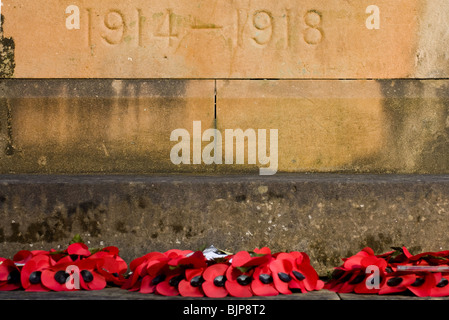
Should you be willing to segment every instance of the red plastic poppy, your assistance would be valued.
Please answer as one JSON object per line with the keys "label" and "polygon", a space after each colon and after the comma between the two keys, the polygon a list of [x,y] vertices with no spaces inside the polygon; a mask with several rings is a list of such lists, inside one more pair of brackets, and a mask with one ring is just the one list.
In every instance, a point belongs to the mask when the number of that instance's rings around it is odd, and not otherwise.
{"label": "red plastic poppy", "polygon": [[158,284],[166,279],[167,275],[167,271],[171,271],[167,265],[167,261],[154,260],[149,262],[145,265],[142,264],[143,268],[137,267],[136,272],[141,280],[140,287],[137,289],[142,293],[154,293]]}
{"label": "red plastic poppy", "polygon": [[31,258],[23,267],[21,271],[21,281],[23,288],[27,291],[50,291],[50,289],[43,285],[41,279],[42,272],[51,266],[51,260],[49,256],[44,254],[40,254]]}
{"label": "red plastic poppy", "polygon": [[138,290],[142,293],[154,293],[157,285],[166,279],[167,273],[170,269],[167,264],[169,258],[164,255],[161,256],[155,255],[145,263],[143,263],[136,268],[133,274],[135,280],[137,276],[139,281],[140,279],[140,283],[136,283],[133,288],[134,289]]}
{"label": "red plastic poppy", "polygon": [[194,252],[189,250],[170,250],[164,253],[169,259],[167,262],[165,259],[160,259],[158,263],[148,264],[147,271],[150,276],[155,275],[159,276],[164,275],[165,279],[156,285],[155,290],[154,288],[155,293],[167,296],[175,296],[181,294],[192,297],[204,296],[200,287],[202,283],[201,272],[207,267],[207,263],[206,259],[201,251]]}
{"label": "red plastic poppy", "polygon": [[73,243],[68,246],[64,253],[68,255],[72,260],[73,261],[78,261],[82,259],[91,255],[91,253],[88,248],[84,243],[76,242],[78,243]]}
{"label": "red plastic poppy", "polygon": [[152,252],[145,255],[132,261],[130,265],[132,272],[131,277],[126,280],[122,288],[134,291],[138,290],[142,293],[154,293],[171,296],[179,295],[178,287],[180,282],[185,279],[184,270],[188,268],[202,267],[206,267],[206,261],[201,252],[195,252],[188,250],[171,249],[163,253],[157,252]]}
{"label": "red plastic poppy", "polygon": [[228,292],[225,286],[226,280],[226,272],[230,265],[223,263],[217,263],[206,268],[206,269],[203,273],[204,283],[202,284],[202,288],[206,296],[212,298],[222,298],[227,296]]}
{"label": "red plastic poppy", "polygon": [[[376,256],[369,256],[361,259],[361,270],[350,282],[355,285],[353,289],[354,293],[365,294],[377,294],[380,290],[380,286],[375,286],[376,280],[380,284],[385,276],[386,271],[387,263],[383,258],[379,258]],[[373,279],[378,276],[380,279]]]}
{"label": "red plastic poppy", "polygon": [[349,270],[360,269],[361,267],[361,263],[362,259],[369,257],[375,256],[374,252],[371,248],[367,247],[366,247],[360,251],[356,254],[348,258],[344,258],[343,260],[344,262],[342,268],[345,270]]}
{"label": "red plastic poppy", "polygon": [[149,264],[155,261],[158,263],[160,259],[165,259],[167,262],[169,258],[162,253],[158,252],[151,252],[143,256],[135,259],[130,263],[131,275],[125,281],[121,288],[131,291],[137,291],[139,290],[143,293],[153,293],[155,286],[151,285],[152,280],[157,275],[153,274],[148,276],[148,268]]}
{"label": "red plastic poppy", "polygon": [[25,250],[20,250],[13,256],[13,260],[16,265],[21,266],[22,266],[32,258],[37,255],[45,254],[48,255],[51,253],[49,251],[41,250],[31,250],[33,251]]}
{"label": "red plastic poppy", "polygon": [[439,252],[426,252],[411,256],[408,260],[409,263],[421,264],[422,263],[433,265],[448,265],[449,263],[449,251],[441,251]]}
{"label": "red plastic poppy", "polygon": [[177,257],[172,258],[168,261],[168,265],[174,267],[183,267],[197,269],[204,268],[208,265],[206,259],[201,251],[197,251],[193,253],[189,253],[186,255],[182,254],[177,256]]}
{"label": "red plastic poppy", "polygon": [[272,272],[269,265],[265,264],[258,267],[254,270],[253,276],[253,280],[251,283],[251,288],[254,295],[261,296],[275,296],[279,294],[279,293],[274,284]]}
{"label": "red plastic poppy", "polygon": [[390,273],[387,273],[380,286],[379,295],[387,294],[398,293],[407,291],[408,287],[412,285],[416,280],[416,275],[412,273],[408,274],[394,272]]}
{"label": "red plastic poppy", "polygon": [[171,272],[162,273],[165,277],[165,279],[156,285],[155,289],[155,293],[165,296],[175,296],[179,295],[179,291],[178,288],[179,284],[185,277],[184,272],[180,269],[178,269]]}
{"label": "red plastic poppy", "polygon": [[67,291],[76,290],[76,286],[71,282],[69,286],[69,282],[73,280],[67,269],[68,267],[73,265],[72,261],[68,262],[58,263],[42,271],[41,278],[42,284],[47,288],[54,291]]}
{"label": "red plastic poppy", "polygon": [[87,258],[90,259],[96,259],[97,263],[96,269],[105,279],[108,283],[112,283],[121,286],[125,281],[125,274],[128,268],[127,263],[117,253],[109,251],[100,251]]}
{"label": "red plastic poppy", "polygon": [[311,291],[321,290],[324,286],[324,282],[318,278],[319,276],[315,269],[311,265],[309,256],[303,252],[293,252],[289,254],[296,258],[292,264],[293,268],[291,272],[291,277],[297,281],[291,282],[290,288],[300,289],[303,293]]}
{"label": "red plastic poppy", "polygon": [[415,281],[406,288],[419,297],[427,297],[431,295],[432,290],[438,283],[433,273],[422,273],[418,274],[415,274]]}
{"label": "red plastic poppy", "polygon": [[21,282],[20,271],[12,260],[4,258],[0,258],[0,291],[9,291],[18,289],[22,287]]}
{"label": "red plastic poppy", "polygon": [[435,297],[442,297],[449,296],[449,273],[435,273],[433,275],[435,279],[435,284],[430,290],[430,296]]}
{"label": "red plastic poppy", "polygon": [[61,263],[58,263],[42,271],[41,279],[42,283],[45,287],[54,291],[67,291],[83,289],[86,290],[102,290],[106,285],[106,279],[97,271],[96,267],[98,262],[97,259],[84,259],[75,262],[71,261],[65,261]]}
{"label": "red plastic poppy", "polygon": [[293,292],[302,292],[304,293],[310,291],[319,290],[324,287],[324,282],[320,280],[318,275],[314,268],[310,264],[310,258],[305,253],[297,252],[292,252],[288,253],[281,253],[277,255],[276,260],[270,263],[270,268],[273,274],[274,285],[279,292],[287,295]]}
{"label": "red plastic poppy", "polygon": [[247,271],[239,267],[234,267],[232,264],[226,271],[226,278],[225,287],[229,294],[234,297],[250,297],[254,295],[251,289],[252,276],[255,268],[251,268]]}
{"label": "red plastic poppy", "polygon": [[278,292],[285,295],[289,295],[293,293],[289,288],[289,282],[294,281],[289,275],[293,269],[292,263],[291,263],[290,259],[282,259],[282,255],[281,258],[277,257],[275,260],[270,263],[270,269],[272,273],[274,285]]}
{"label": "red plastic poppy", "polygon": [[204,279],[202,275],[206,267],[202,268],[192,269],[185,269],[185,279],[182,279],[179,283],[178,289],[181,296],[188,297],[203,297],[204,293],[202,287],[203,282],[204,284]]}
{"label": "red plastic poppy", "polygon": [[326,289],[335,292],[343,293],[342,288],[347,281],[351,278],[354,272],[352,271],[348,271],[344,269],[341,267],[335,267],[330,279],[327,281],[324,287]]}
{"label": "red plastic poppy", "polygon": [[[178,295],[179,293],[177,289],[180,280],[182,280],[181,274],[183,270],[179,268],[174,268],[169,266],[167,262],[171,259],[164,255],[162,257],[156,258],[143,265],[144,269],[137,268],[135,272],[139,272],[139,278],[141,278],[140,288],[139,289],[141,293],[158,293],[164,295]],[[173,280],[173,276],[179,276]],[[159,290],[157,291],[158,286]]]}
{"label": "red plastic poppy", "polygon": [[80,282],[80,288],[87,290],[100,290],[106,287],[106,280],[96,269],[97,263],[96,259],[84,259],[76,262],[75,264],[79,269],[78,277]]}
{"label": "red plastic poppy", "polygon": [[[325,288],[329,290],[341,293],[349,293],[353,292],[367,294],[372,294],[379,293],[380,289],[380,286],[375,286],[374,276],[379,276],[379,285],[384,277],[385,271],[388,265],[386,261],[394,251],[389,252],[385,254],[376,256],[371,248],[366,247],[353,256],[343,259],[344,262],[342,266],[336,268],[330,281],[326,283]],[[371,268],[367,270],[368,267],[377,267],[377,269],[372,269],[379,272],[373,275]],[[368,281],[370,285],[366,282]]]}
{"label": "red plastic poppy", "polygon": [[238,251],[232,258],[232,266],[234,267],[245,268],[249,268],[259,266],[265,264],[266,264],[273,259],[270,252],[270,254],[261,253],[257,253],[256,256],[251,256],[250,252],[244,251]]}

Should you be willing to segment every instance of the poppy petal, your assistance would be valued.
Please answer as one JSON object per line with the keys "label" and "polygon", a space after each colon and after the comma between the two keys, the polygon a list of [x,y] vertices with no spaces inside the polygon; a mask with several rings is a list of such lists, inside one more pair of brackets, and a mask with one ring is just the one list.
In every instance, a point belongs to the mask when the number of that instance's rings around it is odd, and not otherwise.
{"label": "poppy petal", "polygon": [[67,249],[66,250],[69,255],[75,255],[86,256],[90,256],[91,254],[87,247],[88,246],[83,243],[74,243],[70,245],[69,245]]}
{"label": "poppy petal", "polygon": [[178,290],[181,296],[188,297],[203,297],[204,295],[203,291],[202,291],[201,287],[195,287],[191,285],[190,281],[186,280],[181,280],[178,287]]}
{"label": "poppy petal", "polygon": [[207,297],[214,298],[223,298],[227,296],[228,292],[225,287],[219,287],[214,284],[213,281],[207,281],[203,283],[202,288],[204,293]]}

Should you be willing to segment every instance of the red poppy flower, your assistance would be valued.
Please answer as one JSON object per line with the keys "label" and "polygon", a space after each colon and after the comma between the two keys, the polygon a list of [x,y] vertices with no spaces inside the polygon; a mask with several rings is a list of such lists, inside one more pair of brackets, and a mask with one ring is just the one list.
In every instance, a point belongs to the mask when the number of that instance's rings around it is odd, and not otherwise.
{"label": "red poppy flower", "polygon": [[272,272],[268,264],[265,264],[258,267],[254,270],[253,276],[253,280],[251,283],[251,288],[254,295],[261,296],[275,296],[279,294],[274,284],[273,279]]}
{"label": "red poppy flower", "polygon": [[73,281],[70,274],[67,272],[67,268],[73,264],[73,261],[58,263],[42,271],[41,278],[42,284],[47,288],[54,291],[65,291],[76,290],[76,287],[72,282],[70,286],[68,283],[71,279]]}
{"label": "red poppy flower", "polygon": [[[265,264],[272,260],[273,259],[271,255],[272,254],[260,253],[256,253],[256,255],[255,256],[251,256],[250,252],[245,251],[241,251],[232,256],[232,266],[234,267],[245,268],[249,268],[254,267]],[[259,249],[258,252],[260,252]]]}
{"label": "red poppy flower", "polygon": [[[349,282],[354,285],[354,292],[361,294],[374,294],[380,292],[380,284],[385,276],[386,270],[388,264],[383,258],[379,258],[375,256],[369,256],[361,259],[361,271],[352,279]],[[375,271],[378,271],[378,274],[371,275],[373,274],[367,271],[368,267],[369,268],[376,267]],[[379,277],[378,281],[379,285],[377,288],[374,285],[376,280],[372,277],[377,276]],[[370,286],[367,285],[367,281],[370,281]]]}
{"label": "red poppy flower", "polygon": [[140,291],[142,293],[154,293],[158,284],[166,280],[167,276],[171,271],[167,264],[168,260],[154,260],[156,261],[149,262],[145,270],[142,274],[145,273],[146,275],[142,280]]}
{"label": "red poppy flower", "polygon": [[349,271],[345,270],[341,267],[336,267],[333,272],[330,280],[326,283],[324,288],[331,291],[341,293],[349,293],[354,290],[354,286],[350,285],[349,282],[355,278],[360,271],[360,270],[356,271],[352,270]]}
{"label": "red poppy flower", "polygon": [[270,268],[273,274],[273,279],[276,289],[283,294],[291,294],[292,290],[296,292],[302,292],[304,293],[310,291],[319,290],[324,287],[324,282],[320,280],[318,275],[314,268],[310,264],[310,258],[305,253],[297,252],[292,252],[288,253],[281,253],[277,255],[276,260],[270,263]]}
{"label": "red poppy flower", "polygon": [[[230,295],[236,297],[249,297],[253,296],[252,285],[253,279],[254,281],[253,275],[256,269],[260,267],[265,266],[274,259],[269,248],[266,247],[261,249],[255,249],[253,255],[246,251],[241,251],[232,256],[231,266],[226,271],[226,276],[227,280],[225,286]],[[265,289],[264,291],[273,295],[273,285],[270,292],[269,285],[265,288],[259,277],[254,285],[259,292],[261,292]],[[257,273],[257,277],[261,276]],[[265,275],[261,277],[265,277]]]}
{"label": "red poppy flower", "polygon": [[343,259],[344,262],[342,266],[335,268],[332,278],[325,286],[326,289],[341,293],[349,293],[353,292],[367,294],[371,294],[378,293],[380,289],[380,285],[377,289],[375,286],[368,286],[366,281],[371,281],[374,285],[372,272],[367,272],[367,268],[371,266],[376,266],[379,271],[379,285],[382,280],[387,266],[387,260],[393,251],[389,252],[386,254],[376,256],[371,248],[366,247],[353,256]]}
{"label": "red poppy flower", "polygon": [[234,267],[232,264],[226,271],[226,278],[225,287],[229,294],[234,297],[250,297],[254,295],[251,289],[252,275],[254,271],[254,268],[252,268],[247,271],[239,267]]}
{"label": "red poppy flower", "polygon": [[23,288],[27,291],[50,291],[50,289],[43,285],[41,279],[42,270],[43,271],[51,266],[51,260],[49,256],[44,254],[40,254],[33,257],[24,265],[21,271],[21,281]]}
{"label": "red poppy flower", "polygon": [[275,287],[279,293],[286,295],[292,294],[292,292],[289,288],[289,282],[293,280],[289,275],[293,269],[292,262],[288,259],[281,259],[277,258],[270,263],[270,269],[272,272],[273,281]]}
{"label": "red poppy flower", "polygon": [[202,284],[204,283],[204,279],[202,275],[205,269],[206,268],[188,269],[185,270],[185,279],[181,280],[179,283],[178,289],[181,296],[188,297],[203,297],[204,293],[202,289]]}
{"label": "red poppy flower", "polygon": [[18,289],[22,287],[21,284],[20,271],[12,260],[4,258],[0,258],[0,291],[9,291]]}
{"label": "red poppy flower", "polygon": [[170,271],[168,270],[162,274],[165,278],[165,279],[157,284],[155,288],[155,293],[166,296],[175,296],[179,295],[178,285],[185,277],[183,270],[179,269],[175,269],[174,271]]}
{"label": "red poppy flower", "polygon": [[206,268],[206,269],[203,273],[204,283],[202,284],[202,288],[206,296],[212,298],[222,298],[227,296],[228,292],[225,286],[226,280],[226,272],[230,265],[223,263],[217,263]]}
{"label": "red poppy flower", "polygon": [[343,260],[344,262],[342,268],[345,270],[361,269],[361,260],[367,257],[374,256],[374,252],[371,248],[367,247],[366,247],[360,251],[356,254],[348,258],[344,258]]}
{"label": "red poppy flower", "polygon": [[76,242],[78,243],[73,243],[68,246],[64,253],[68,255],[72,260],[73,261],[78,261],[91,255],[91,253],[88,248],[84,243]]}
{"label": "red poppy flower", "polygon": [[195,269],[204,268],[208,265],[206,259],[201,251],[196,251],[196,252],[185,255],[182,254],[169,260],[168,265],[174,267],[182,267],[191,268]]}
{"label": "red poppy flower", "polygon": [[155,290],[156,293],[167,296],[174,296],[179,295],[182,291],[185,295],[192,296],[203,296],[201,289],[199,287],[202,282],[201,275],[202,271],[207,265],[206,259],[201,251],[194,252],[189,250],[170,250],[164,253],[169,258],[168,262],[164,259],[159,261],[163,263],[149,265],[147,271],[149,275],[164,275],[165,279],[156,285]]}
{"label": "red poppy flower", "polygon": [[[137,289],[142,293],[157,293],[165,295],[178,295],[179,293],[177,289],[179,282],[184,278],[180,277],[181,275],[181,269],[176,268],[172,269],[168,266],[167,261],[154,260],[148,263],[146,267],[140,271],[140,288]],[[179,276],[172,280],[171,278],[175,276]],[[159,287],[159,291],[155,290]]]}
{"label": "red poppy flower", "polygon": [[415,283],[416,279],[416,275],[412,273],[406,274],[395,272],[387,273],[380,286],[379,294],[387,294],[398,293],[407,291],[408,287]]}
{"label": "red poppy flower", "polygon": [[158,252],[151,252],[143,256],[135,259],[130,263],[131,275],[123,284],[122,288],[131,291],[137,291],[139,290],[143,293],[153,293],[156,285],[152,285],[153,279],[157,274],[148,275],[148,270],[149,265],[153,262],[158,263],[160,259],[165,259],[167,262],[169,258],[162,253]]}
{"label": "red poppy flower", "polygon": [[44,254],[49,254],[49,251],[39,250],[35,250],[31,251],[27,250],[20,250],[13,256],[13,260],[16,265],[19,266],[23,266],[27,262],[33,257],[37,255]]}
{"label": "red poppy flower", "polygon": [[442,251],[438,252],[426,252],[411,256],[408,258],[408,262],[411,263],[419,264],[424,263],[431,265],[448,265],[449,263],[449,251]]}
{"label": "red poppy flower", "polygon": [[155,293],[172,296],[179,295],[178,287],[180,282],[184,279],[185,275],[184,273],[185,269],[194,268],[201,268],[206,266],[206,260],[201,252],[195,252],[188,250],[171,249],[163,253],[157,252],[152,252],[132,261],[130,265],[132,272],[131,277],[126,280],[122,288],[134,291],[138,290],[142,293]]}
{"label": "red poppy flower", "polygon": [[61,262],[49,267],[42,271],[41,278],[42,283],[45,287],[54,291],[66,291],[82,289],[87,290],[102,290],[106,285],[106,280],[98,271],[96,267],[99,262],[98,259],[82,259],[84,260],[72,261],[67,261]]}
{"label": "red poppy flower", "polygon": [[449,296],[449,273],[435,273],[433,275],[435,279],[435,284],[430,290],[430,296],[435,297],[440,297]]}
{"label": "red poppy flower", "polygon": [[118,250],[116,253],[111,251],[100,251],[87,258],[90,259],[96,259],[97,263],[96,270],[105,278],[107,282],[115,284],[121,286],[125,281],[124,275],[128,268],[127,264],[118,254]]}
{"label": "red poppy flower", "polygon": [[412,256],[413,256],[408,250],[406,247],[393,247],[394,251],[392,251],[387,255],[385,255],[385,259],[386,259],[388,263],[392,264],[399,263],[407,263]]}
{"label": "red poppy flower", "polygon": [[415,281],[408,286],[407,288],[418,297],[427,297],[431,295],[432,289],[433,288],[439,283],[439,281],[437,282],[435,275],[432,273],[417,273],[419,274],[415,274]]}
{"label": "red poppy flower", "polygon": [[[253,267],[250,290],[253,294],[261,296],[274,296],[279,294],[274,285],[273,280],[272,273],[268,264],[275,259],[271,254],[271,250],[267,246],[260,249],[256,248],[254,251],[255,255],[251,256],[250,252],[241,251],[232,257],[232,266],[238,268],[242,271],[247,270],[247,276],[251,275],[250,270]],[[249,295],[249,293],[244,292]]]}
{"label": "red poppy flower", "polygon": [[97,263],[96,259],[84,259],[79,261],[74,264],[79,268],[79,275],[78,275],[80,283],[80,288],[87,290],[100,290],[106,287],[106,280],[96,269]]}
{"label": "red poppy flower", "polygon": [[321,290],[324,286],[324,281],[320,280],[318,274],[315,269],[311,265],[309,256],[303,252],[293,252],[289,254],[296,258],[294,261],[291,276],[297,280],[291,283],[291,288],[295,288],[294,285],[298,284],[297,288],[299,288],[303,293],[311,291]]}

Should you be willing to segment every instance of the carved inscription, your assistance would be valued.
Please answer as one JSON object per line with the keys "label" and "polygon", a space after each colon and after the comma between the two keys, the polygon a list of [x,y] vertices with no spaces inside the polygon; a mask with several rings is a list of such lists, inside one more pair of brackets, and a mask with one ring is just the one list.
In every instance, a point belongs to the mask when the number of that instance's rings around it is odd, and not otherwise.
{"label": "carved inscription", "polygon": [[[416,49],[420,25],[416,16],[424,0],[408,1],[406,5],[386,0],[361,1],[323,0],[172,0],[168,1],[142,0],[123,1],[117,0],[76,1],[40,0],[9,0],[4,14],[11,23],[4,28],[5,37],[13,37],[17,45],[15,52],[16,63],[15,76],[29,78],[238,78],[377,78],[410,76],[416,66]],[[46,37],[46,46],[40,46],[38,40]],[[37,10],[41,2],[45,2],[45,10]]]}
{"label": "carved inscription", "polygon": [[[175,9],[169,8],[162,12],[154,12],[141,8],[135,8],[132,15],[129,9],[125,11],[115,8],[101,11],[86,7],[85,11],[87,22],[86,32],[89,46],[99,45],[93,41],[100,36],[103,44],[113,46],[125,43],[130,46],[144,47],[161,40],[168,47],[172,47],[178,44],[186,35],[195,30],[219,30],[223,36],[224,25],[210,21],[206,22],[195,16],[183,16],[177,13]],[[302,39],[305,45],[317,46],[323,41],[325,32],[322,26],[323,15],[319,10],[311,9],[302,14],[302,12],[288,8],[275,12],[264,8],[251,10],[247,9],[234,9],[236,26],[228,26],[227,30],[236,29],[234,36],[230,33],[225,35],[231,37],[233,41],[239,47],[250,44],[263,48],[273,42],[281,40],[285,42],[285,47],[290,47],[293,39]],[[66,25],[73,25],[73,13],[67,17]],[[70,6],[71,11],[66,12],[72,12],[74,6]]]}
{"label": "carved inscription", "polygon": [[253,26],[257,31],[255,35],[252,39],[259,45],[264,45],[268,43],[271,39],[273,34],[273,18],[270,12],[262,10],[260,11],[256,11],[253,15]]}
{"label": "carved inscription", "polygon": [[106,43],[111,45],[115,45],[121,43],[125,34],[126,30],[126,26],[123,14],[118,10],[110,10],[104,17],[104,26],[106,30],[102,36]]}

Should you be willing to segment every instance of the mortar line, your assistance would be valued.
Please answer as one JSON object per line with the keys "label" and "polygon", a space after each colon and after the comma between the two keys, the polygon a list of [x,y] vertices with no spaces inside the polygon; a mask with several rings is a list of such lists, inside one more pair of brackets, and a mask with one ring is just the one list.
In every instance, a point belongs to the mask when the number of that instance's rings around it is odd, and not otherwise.
{"label": "mortar line", "polygon": [[214,121],[216,124],[217,116],[217,81],[215,78],[214,83]]}
{"label": "mortar line", "polygon": [[6,155],[12,155],[14,151],[13,142],[12,120],[12,112],[11,107],[8,101],[8,99],[5,99],[6,108],[7,116],[6,122],[7,130],[7,144],[6,149],[5,151]]}

